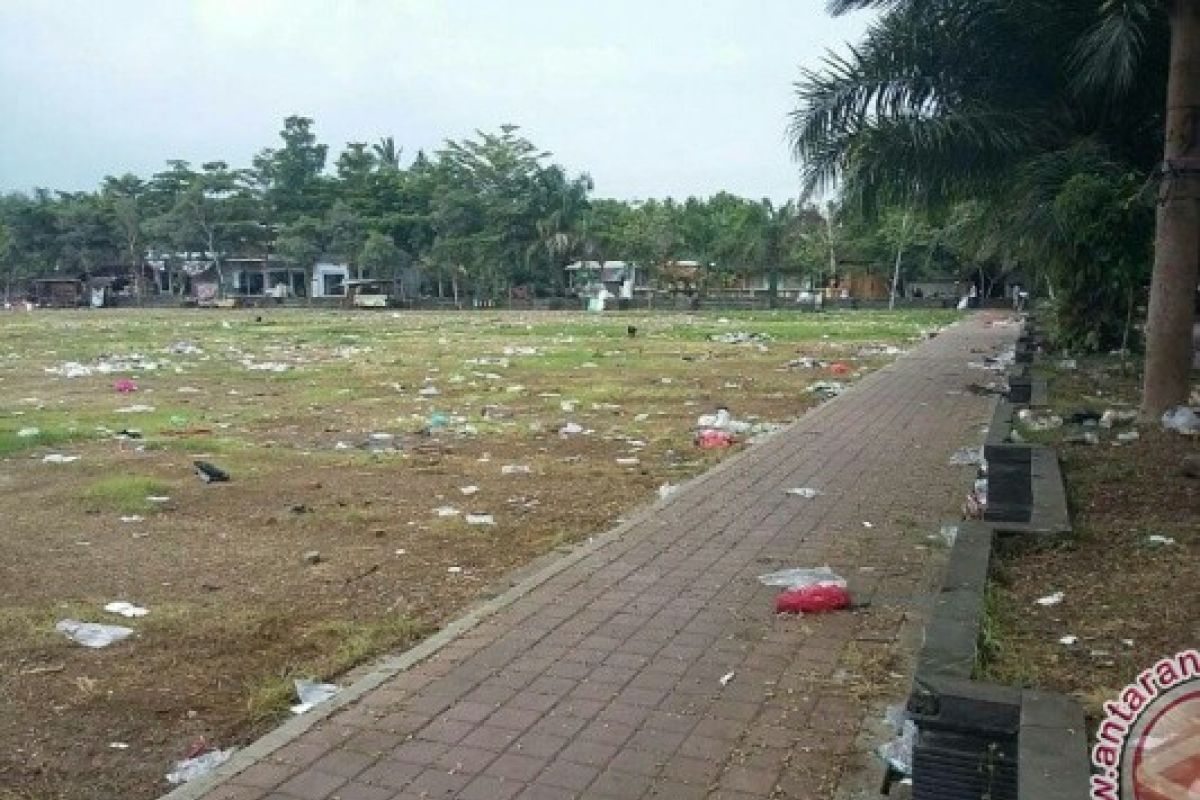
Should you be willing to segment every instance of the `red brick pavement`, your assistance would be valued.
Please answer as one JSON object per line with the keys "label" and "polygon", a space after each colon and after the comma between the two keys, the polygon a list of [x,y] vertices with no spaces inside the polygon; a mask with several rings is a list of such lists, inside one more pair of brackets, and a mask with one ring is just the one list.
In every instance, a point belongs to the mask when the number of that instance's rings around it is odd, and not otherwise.
{"label": "red brick pavement", "polygon": [[[901,632],[919,624],[945,555],[926,538],[940,520],[956,515],[971,475],[946,463],[953,448],[979,441],[992,403],[960,390],[975,377],[966,362],[1013,341],[1013,328],[991,328],[978,315],[877,372],[784,431],[697,480],[627,530],[410,668],[206,793],[203,800],[400,800],[410,798],[724,798],[829,798],[850,766],[861,761],[857,736],[884,698],[903,695],[912,644]],[[827,565],[847,577],[859,609],[801,618],[773,615],[774,589],[759,585],[756,575],[782,567]],[[798,485],[819,488],[825,493],[809,501],[783,492]]]}

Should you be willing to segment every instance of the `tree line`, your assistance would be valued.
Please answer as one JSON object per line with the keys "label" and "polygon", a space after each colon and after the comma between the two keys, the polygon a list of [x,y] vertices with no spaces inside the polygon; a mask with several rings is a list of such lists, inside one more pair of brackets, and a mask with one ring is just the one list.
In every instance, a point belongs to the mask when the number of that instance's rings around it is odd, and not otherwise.
{"label": "tree line", "polygon": [[331,160],[328,145],[319,142],[311,119],[294,115],[285,119],[277,147],[261,150],[248,167],[234,167],[220,160],[195,166],[183,160],[169,160],[164,170],[145,178],[129,174],[106,177],[97,191],[12,193],[0,198],[0,262],[9,291],[29,278],[52,275],[85,276],[121,265],[135,283],[150,253],[179,269],[186,253],[207,259],[225,284],[230,256],[282,259],[309,271],[322,258],[347,264],[355,277],[387,279],[416,275],[426,291],[495,299],[519,286],[533,294],[554,295],[565,290],[564,266],[575,260],[635,262],[648,271],[676,261],[697,261],[701,271],[691,289],[720,288],[747,274],[767,276],[771,294],[783,276],[806,278],[819,287],[831,283],[844,263],[888,271],[894,254],[902,250],[906,277],[963,270],[961,222],[907,221],[895,210],[870,223],[841,214],[835,206],[746,199],[722,191],[710,197],[630,202],[592,196],[593,184],[586,174],[572,175],[512,126],[447,143],[441,149],[407,158],[393,137],[348,144]]}

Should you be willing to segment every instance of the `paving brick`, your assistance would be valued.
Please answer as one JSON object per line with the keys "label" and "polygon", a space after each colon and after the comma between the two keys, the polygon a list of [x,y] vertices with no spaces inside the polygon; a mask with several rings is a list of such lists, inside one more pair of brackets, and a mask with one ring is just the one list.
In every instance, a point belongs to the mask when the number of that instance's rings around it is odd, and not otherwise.
{"label": "paving brick", "polygon": [[[1014,339],[1013,329],[989,328],[978,315],[927,342],[917,352],[863,378],[849,391],[683,489],[672,499],[405,673],[396,676],[208,795],[203,800],[259,800],[272,791],[279,798],[373,800],[461,796],[558,800],[565,797],[759,800],[772,794],[797,800],[834,797],[838,777],[865,754],[854,753],[857,732],[868,710],[860,699],[839,691],[845,674],[856,670],[852,649],[903,657],[901,627],[920,624],[945,555],[913,546],[898,520],[912,517],[931,527],[958,510],[970,476],[946,463],[950,452],[978,437],[978,425],[990,418],[990,400],[960,391],[974,376],[965,363]],[[775,590],[758,584],[755,576],[777,568],[828,563],[850,579],[851,592],[872,605],[856,612],[794,618],[772,614]],[[826,491],[810,501],[785,496],[784,488],[809,485]],[[736,676],[726,687],[718,679],[731,670]]]}

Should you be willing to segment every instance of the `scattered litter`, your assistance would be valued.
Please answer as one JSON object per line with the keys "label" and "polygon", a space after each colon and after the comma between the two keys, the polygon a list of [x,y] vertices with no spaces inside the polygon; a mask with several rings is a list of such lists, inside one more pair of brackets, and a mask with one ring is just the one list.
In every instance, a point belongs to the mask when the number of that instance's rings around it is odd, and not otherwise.
{"label": "scattered litter", "polygon": [[126,515],[119,518],[122,523],[138,523],[144,521],[144,517],[140,515]]}
{"label": "scattered litter", "polygon": [[463,568],[460,566],[451,566],[447,568],[447,572],[451,574],[459,574],[463,572]]}
{"label": "scattered litter", "polygon": [[719,680],[720,685],[723,687],[728,685],[732,680],[735,676],[735,672],[731,671],[722,676]]}
{"label": "scattered litter", "polygon": [[806,487],[799,487],[785,490],[785,495],[796,496],[806,499],[812,499],[823,494],[822,491],[814,488]]}
{"label": "scattered litter", "polygon": [[988,499],[988,479],[984,477],[977,477],[972,488],[967,495],[963,510],[966,519],[981,519],[986,511]]}
{"label": "scattered litter", "polygon": [[436,386],[428,385],[421,388],[418,392],[419,395],[424,396],[436,396],[440,395],[440,390],[438,390]]}
{"label": "scattered litter", "polygon": [[114,741],[109,743],[109,748],[111,749],[124,750],[129,748],[131,746],[127,743]]}
{"label": "scattered litter", "polygon": [[117,614],[127,618],[137,618],[145,616],[149,614],[149,610],[125,601],[116,601],[108,603],[103,607],[106,612]]}
{"label": "scattered litter", "polygon": [[460,510],[451,506],[441,506],[434,510],[435,514],[440,517],[448,517],[460,515]]}
{"label": "scattered litter", "polygon": [[850,366],[842,362],[836,362],[829,366],[830,372],[835,375],[842,376],[848,375],[852,370]]}
{"label": "scattered litter", "polygon": [[114,382],[114,390],[119,393],[130,393],[138,391],[138,385],[134,380],[127,378],[122,378]]}
{"label": "scattered litter", "polygon": [[135,404],[133,405],[115,409],[114,413],[128,414],[141,413],[150,413],[156,410],[154,406],[142,404]]}
{"label": "scattered litter", "polygon": [[974,447],[964,447],[957,450],[952,454],[949,460],[949,464],[953,466],[978,466],[982,464],[984,460],[984,449],[981,445]]}
{"label": "scattered litter", "polygon": [[782,587],[791,590],[820,585],[846,587],[846,580],[835,573],[828,566],[813,568],[792,568],[758,576],[758,581],[762,584],[768,586]]}
{"label": "scattered litter", "polygon": [[782,592],[776,598],[776,613],[819,613],[844,609],[850,606],[850,596],[845,587],[831,584],[819,584]]}
{"label": "scattered litter", "polygon": [[787,367],[794,369],[814,369],[826,367],[826,362],[807,356],[803,356],[792,360],[787,363]]}
{"label": "scattered litter", "polygon": [[1058,605],[1064,600],[1065,596],[1063,592],[1060,591],[1040,598],[1035,601],[1036,604],[1045,607],[1050,607]]}
{"label": "scattered litter", "polygon": [[333,684],[322,683],[304,679],[295,679],[294,684],[299,703],[291,707],[291,712],[296,715],[304,714],[315,706],[328,700],[340,691],[340,687]]}
{"label": "scattered litter", "polygon": [[243,366],[248,370],[255,371],[265,371],[279,373],[285,372],[291,368],[291,365],[283,362],[257,362],[247,359],[242,362]]}
{"label": "scattered litter", "polygon": [[1078,641],[1078,636],[1069,634],[1063,636],[1058,639],[1059,643],[1065,646],[1071,646],[1075,645]]}
{"label": "scattered litter", "polygon": [[885,719],[895,734],[894,738],[878,747],[877,754],[891,770],[906,777],[912,775],[913,767],[913,753],[918,731],[916,724],[909,717],[904,708],[894,706],[888,708]]}
{"label": "scattered litter", "polygon": [[504,465],[501,470],[502,474],[506,475],[525,474],[530,474],[532,471],[530,466],[526,465]]}
{"label": "scattered litter", "polygon": [[672,496],[679,490],[679,486],[664,483],[658,487],[658,493],[660,500],[665,500]]}
{"label": "scattered litter", "polygon": [[1161,419],[1164,428],[1185,435],[1193,435],[1200,434],[1200,415],[1187,406],[1178,406],[1166,412]]}
{"label": "scattered litter", "polygon": [[648,420],[650,415],[646,413],[639,413],[633,418],[634,422],[644,422]]}
{"label": "scattered litter", "polygon": [[1116,437],[1119,442],[1130,442],[1138,440],[1140,436],[1139,432],[1135,430],[1122,432]]}
{"label": "scattered litter", "polygon": [[166,775],[167,781],[173,785],[183,784],[206,776],[231,758],[236,748],[231,748],[224,750],[213,750],[198,756],[176,762],[173,771]]}
{"label": "scattered litter", "polygon": [[60,464],[71,463],[79,460],[80,456],[55,453],[44,455],[43,459],[43,463],[55,463]]}
{"label": "scattered litter", "polygon": [[70,619],[64,619],[55,624],[55,629],[64,634],[79,644],[91,648],[102,648],[124,639],[133,634],[134,630],[127,627],[86,622]]}
{"label": "scattered litter", "polygon": [[955,543],[959,532],[959,526],[948,524],[942,526],[936,536],[932,536],[929,538],[936,538],[948,547],[952,547]]}
{"label": "scattered litter", "polygon": [[229,482],[229,474],[217,466],[205,461],[198,460],[193,462],[194,468],[197,475],[203,482],[208,483]]}
{"label": "scattered litter", "polygon": [[695,444],[702,449],[712,449],[728,447],[736,443],[736,439],[730,432],[721,430],[710,429],[700,431],[695,438]]}
{"label": "scattered litter", "polygon": [[1099,445],[1100,441],[1099,435],[1093,431],[1083,431],[1065,436],[1063,442],[1071,444],[1080,444],[1092,446]]}
{"label": "scattered litter", "polygon": [[466,515],[465,519],[468,525],[479,526],[491,526],[495,524],[494,518],[492,514],[478,514],[470,513]]}
{"label": "scattered litter", "polygon": [[460,492],[465,496],[470,496],[475,494],[479,491],[479,487],[475,485],[469,485],[460,488]]}
{"label": "scattered litter", "polygon": [[1058,367],[1059,369],[1071,371],[1077,369],[1077,360],[1068,358],[1066,359],[1061,359],[1058,363]]}
{"label": "scattered litter", "polygon": [[1111,428],[1117,425],[1125,425],[1134,423],[1137,418],[1137,412],[1132,410],[1125,410],[1107,409],[1103,413],[1099,420],[1099,426],[1106,429]]}
{"label": "scattered litter", "polygon": [[1029,409],[1023,409],[1018,412],[1018,419],[1027,429],[1035,431],[1041,431],[1059,428],[1063,425],[1063,420],[1060,416],[1052,414],[1039,416],[1035,414]]}
{"label": "scattered litter", "polygon": [[1147,537],[1146,542],[1149,545],[1153,547],[1162,547],[1173,546],[1177,543],[1173,537],[1169,537],[1158,534],[1154,534]]}
{"label": "scattered litter", "polygon": [[872,529],[875,525],[871,522],[867,521],[863,521],[862,524],[864,528],[868,529]]}
{"label": "scattered litter", "polygon": [[839,395],[845,391],[845,384],[837,381],[819,381],[812,384],[807,388],[809,392],[818,395],[824,399],[830,399]]}
{"label": "scattered litter", "polygon": [[768,334],[739,331],[719,334],[712,334],[708,337],[710,341],[728,344],[762,344],[772,342],[773,338]]}
{"label": "scattered litter", "polygon": [[35,427],[26,427],[17,431],[17,436],[20,438],[28,438],[38,436],[40,433],[40,429]]}
{"label": "scattered litter", "polygon": [[562,435],[574,435],[584,433],[584,428],[576,422],[568,422],[560,429],[559,433]]}
{"label": "scattered litter", "polygon": [[320,550],[311,550],[305,552],[302,556],[303,562],[311,566],[314,566],[320,563],[324,560]]}
{"label": "scattered litter", "polygon": [[164,504],[170,501],[170,497],[166,496],[151,495],[146,497],[145,500],[148,502],[156,504]]}
{"label": "scattered litter", "polygon": [[615,459],[616,463],[621,466],[635,466],[640,463],[640,459],[633,457],[620,457]]}

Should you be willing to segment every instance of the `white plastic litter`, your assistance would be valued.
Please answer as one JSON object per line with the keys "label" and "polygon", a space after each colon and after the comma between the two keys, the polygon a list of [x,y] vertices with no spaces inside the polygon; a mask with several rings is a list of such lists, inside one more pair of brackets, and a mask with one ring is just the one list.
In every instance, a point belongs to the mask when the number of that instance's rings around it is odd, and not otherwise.
{"label": "white plastic litter", "polygon": [[809,487],[798,487],[785,490],[786,495],[800,497],[806,499],[812,499],[823,494],[821,490]]}
{"label": "white plastic litter", "polygon": [[479,526],[490,526],[495,524],[493,515],[489,514],[467,514],[465,518],[467,524]]}
{"label": "white plastic litter", "polygon": [[660,500],[665,500],[677,492],[679,488],[678,486],[664,483],[658,489],[658,493]]}
{"label": "white plastic litter", "polygon": [[720,686],[725,686],[729,684],[735,676],[735,672],[731,671],[722,676],[719,680]]}
{"label": "white plastic litter", "polygon": [[953,466],[977,466],[983,463],[984,459],[984,449],[981,445],[974,447],[964,447],[957,450],[952,454],[949,460],[949,464]]}
{"label": "white plastic litter", "polygon": [[149,614],[149,610],[125,601],[116,601],[108,603],[103,607],[106,612],[117,614],[127,618],[137,618],[145,616]]}
{"label": "white plastic litter", "polygon": [[479,487],[475,485],[469,485],[460,488],[460,492],[465,496],[470,496],[475,494],[479,491]]}
{"label": "white plastic litter", "polygon": [[17,431],[17,436],[21,438],[28,438],[36,436],[40,434],[40,429],[36,427],[26,427]]}
{"label": "white plastic litter", "polygon": [[1172,546],[1176,544],[1176,540],[1172,537],[1169,537],[1158,534],[1154,534],[1147,537],[1146,542],[1154,547]]}
{"label": "white plastic litter", "polygon": [[1058,640],[1061,645],[1068,646],[1072,646],[1078,642],[1078,638],[1076,635],[1072,635],[1068,634],[1063,636]]}
{"label": "white plastic litter", "polygon": [[460,574],[463,572],[463,568],[460,566],[451,566],[447,568],[447,572],[451,574]]}
{"label": "white plastic litter", "polygon": [[1162,418],[1164,428],[1185,435],[1195,435],[1200,434],[1200,415],[1187,406],[1179,406],[1167,411]]}
{"label": "white plastic litter", "polygon": [[1132,424],[1137,418],[1137,412],[1132,410],[1125,410],[1107,409],[1103,413],[1099,421],[1099,427],[1108,429],[1118,425]]}
{"label": "white plastic litter", "polygon": [[1130,442],[1138,440],[1140,436],[1139,432],[1135,430],[1119,433],[1116,438],[1119,442]]}
{"label": "white plastic litter", "polygon": [[844,589],[847,584],[845,579],[833,572],[829,565],[816,568],[795,568],[783,570],[758,576],[758,581],[765,586],[783,587],[792,590],[813,586],[836,586]]}
{"label": "white plastic litter", "polygon": [[71,463],[79,460],[79,456],[54,453],[43,456],[43,463],[55,463],[60,464]]}
{"label": "white plastic litter", "polygon": [[562,435],[575,435],[583,433],[584,429],[580,424],[573,422],[568,422],[560,429],[559,433]]}
{"label": "white plastic litter", "polygon": [[64,619],[55,624],[56,630],[64,634],[79,644],[91,648],[102,648],[126,638],[135,632],[127,627],[85,622],[71,619]]}
{"label": "white plastic litter", "polygon": [[1059,605],[1064,599],[1066,595],[1060,591],[1040,598],[1035,601],[1039,606],[1048,607]]}
{"label": "white plastic litter", "polygon": [[907,715],[904,709],[899,707],[888,707],[885,719],[896,735],[893,739],[879,746],[876,753],[895,772],[909,777],[912,773],[913,752],[918,732],[916,725]]}
{"label": "white plastic litter", "polygon": [[501,470],[502,474],[506,475],[525,474],[530,474],[532,470],[530,466],[526,465],[504,465]]}
{"label": "white plastic litter", "polygon": [[615,459],[616,463],[621,466],[637,466],[641,461],[635,457],[621,457]]}
{"label": "white plastic litter", "polygon": [[136,523],[144,521],[144,517],[137,515],[128,515],[119,517],[122,523]]}
{"label": "white plastic litter", "polygon": [[341,689],[336,685],[301,679],[296,679],[294,683],[299,703],[291,707],[291,712],[296,715],[303,714],[315,706],[328,700],[338,693]]}
{"label": "white plastic litter", "polygon": [[167,781],[173,785],[183,784],[205,776],[213,771],[230,759],[235,751],[235,747],[224,750],[213,750],[193,758],[179,761],[174,766],[174,770],[166,775]]}
{"label": "white plastic litter", "polygon": [[461,513],[460,510],[451,506],[442,506],[435,509],[434,512],[438,517],[446,517],[457,516]]}
{"label": "white plastic litter", "polygon": [[955,544],[959,530],[958,526],[949,524],[941,526],[938,537],[946,546],[951,547]]}
{"label": "white plastic litter", "polygon": [[115,409],[114,413],[128,414],[141,413],[148,413],[153,412],[157,409],[153,406],[142,404],[135,404],[133,405]]}
{"label": "white plastic litter", "polygon": [[440,391],[434,386],[428,385],[421,388],[417,393],[422,396],[436,396],[440,395]]}

